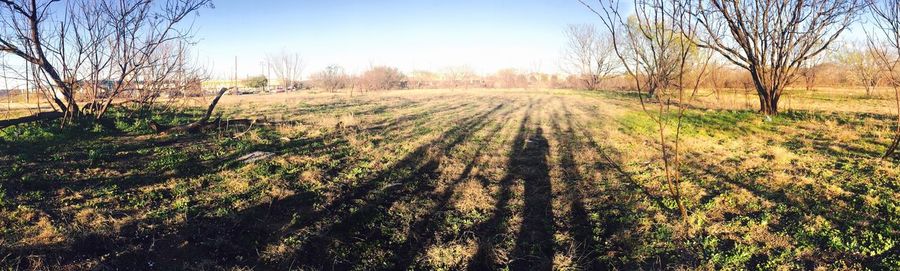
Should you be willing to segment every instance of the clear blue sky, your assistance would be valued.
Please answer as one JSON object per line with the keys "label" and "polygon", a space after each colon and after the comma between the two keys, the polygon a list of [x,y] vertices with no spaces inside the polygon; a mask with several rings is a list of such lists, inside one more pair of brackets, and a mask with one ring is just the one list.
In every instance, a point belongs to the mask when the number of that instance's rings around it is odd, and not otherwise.
{"label": "clear blue sky", "polygon": [[283,50],[300,53],[306,61],[305,76],[330,64],[342,65],[350,72],[359,72],[372,65],[391,65],[406,71],[421,69],[436,70],[449,66],[468,65],[480,73],[488,73],[506,67],[547,72],[559,71],[559,54],[564,43],[563,28],[570,23],[600,23],[596,17],[575,0],[462,0],[458,1],[406,0],[342,0],[324,1],[272,0],[257,1],[239,0],[220,0],[214,2],[216,8],[202,10],[195,23],[198,38],[197,57],[202,64],[211,65],[214,77],[230,77],[234,68],[234,57],[237,56],[239,76],[261,73],[261,63],[266,53],[277,53]]}

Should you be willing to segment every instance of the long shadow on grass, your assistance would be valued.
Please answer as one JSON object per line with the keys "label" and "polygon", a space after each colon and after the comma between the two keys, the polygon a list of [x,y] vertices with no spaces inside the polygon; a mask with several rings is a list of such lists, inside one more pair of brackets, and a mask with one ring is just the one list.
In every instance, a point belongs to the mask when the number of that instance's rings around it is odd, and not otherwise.
{"label": "long shadow on grass", "polygon": [[408,114],[378,122],[364,129],[371,133],[387,133],[395,131],[404,126],[399,124],[401,124],[422,119],[428,116],[432,116],[438,112],[442,114],[454,114],[459,109],[469,109],[470,103],[457,103],[452,104],[445,104],[426,109],[416,113]]}
{"label": "long shadow on grass", "polygon": [[[569,229],[573,234],[576,241],[576,254],[579,260],[586,258],[588,262],[579,263],[581,267],[586,269],[597,270],[601,267],[596,260],[596,254],[601,248],[594,234],[594,230],[595,226],[591,223],[584,201],[586,191],[582,190],[582,182],[588,179],[581,174],[574,156],[574,150],[582,148],[581,142],[577,139],[571,125],[571,117],[566,118],[569,126],[567,130],[563,131],[559,124],[560,116],[557,114],[552,121],[551,125],[553,130],[553,134],[558,144],[559,162],[562,169],[562,176],[567,188],[565,192],[571,201],[570,210],[570,214]],[[605,229],[608,231],[615,229]]]}
{"label": "long shadow on grass", "polygon": [[[146,268],[143,264],[152,263],[157,267],[165,269],[182,267],[186,264],[210,264],[214,266],[266,266],[270,268],[281,269],[300,266],[316,266],[340,269],[358,266],[359,262],[338,262],[346,256],[360,260],[361,255],[353,256],[335,254],[335,251],[345,251],[358,248],[350,245],[342,245],[335,250],[329,250],[323,245],[332,240],[339,240],[337,244],[351,244],[366,224],[379,217],[391,203],[406,197],[407,193],[417,195],[427,190],[439,160],[420,161],[433,148],[447,150],[462,142],[502,107],[498,106],[486,111],[460,120],[458,125],[450,128],[439,138],[420,147],[402,159],[392,168],[346,193],[320,209],[314,208],[316,196],[307,192],[299,191],[295,194],[249,208],[225,217],[211,218],[198,217],[166,233],[137,234],[123,238],[134,244],[129,251],[107,259],[104,264],[121,268]],[[266,259],[263,252],[286,238],[300,241],[301,247],[285,259]],[[124,232],[140,232],[140,225],[133,225]],[[127,243],[117,247],[130,247]],[[390,185],[397,179],[398,184]]]}
{"label": "long shadow on grass", "polygon": [[510,265],[515,269],[552,270],[555,245],[553,237],[555,232],[555,226],[553,222],[552,202],[552,186],[550,180],[547,158],[549,151],[549,145],[541,127],[537,127],[526,143],[525,148],[513,158],[516,164],[512,170],[524,181],[524,208],[523,223],[519,231],[513,254],[516,260]]}
{"label": "long shadow on grass", "polygon": [[[783,232],[790,234],[803,231],[803,220],[811,215],[816,215],[822,217],[841,231],[846,231],[854,229],[869,229],[878,232],[880,226],[882,231],[885,227],[889,228],[898,226],[885,217],[870,214],[863,210],[846,207],[842,204],[827,201],[841,201],[842,199],[815,198],[811,195],[823,195],[813,191],[822,190],[811,187],[797,188],[813,194],[803,195],[767,186],[756,181],[747,182],[736,180],[731,176],[722,172],[730,171],[722,165],[716,165],[704,164],[698,161],[693,161],[693,168],[701,169],[702,173],[707,174],[736,187],[748,191],[758,197],[787,207],[787,210],[782,213],[778,222],[770,225],[769,230],[775,232]],[[804,263],[809,268],[826,265],[830,262],[838,261],[861,262],[873,264],[889,257],[896,252],[896,248],[877,255],[867,255],[846,251],[836,251],[830,248],[831,241],[820,236],[812,238],[817,247],[812,257],[805,259]],[[747,263],[748,268],[753,267],[762,260],[756,259]],[[739,214],[745,216],[755,214]]]}
{"label": "long shadow on grass", "polygon": [[623,154],[614,149],[605,147],[596,141],[589,129],[584,123],[580,123],[572,120],[574,116],[568,106],[564,103],[563,105],[565,118],[570,121],[574,128],[580,131],[585,140],[586,147],[597,151],[602,159],[596,166],[599,169],[607,171],[611,170],[618,176],[617,180],[624,182],[628,189],[633,189],[639,192],[645,197],[653,202],[660,210],[664,210],[670,215],[675,214],[675,210],[667,207],[663,202],[663,197],[651,193],[633,177],[633,174],[623,169],[621,165],[614,160],[613,157],[619,157]]}
{"label": "long shadow on grass", "polygon": [[[511,216],[513,211],[509,205],[513,195],[512,187],[515,181],[511,172],[509,172],[514,164],[513,157],[520,153],[526,141],[527,136],[526,129],[533,107],[533,103],[529,103],[528,108],[525,110],[511,147],[512,151],[510,157],[507,167],[507,174],[501,180],[499,184],[500,188],[499,195],[495,196],[496,201],[493,210],[493,215],[486,221],[479,224],[475,230],[478,240],[478,248],[476,253],[468,265],[471,270],[481,270],[498,269],[494,262],[493,250],[501,234],[508,225],[506,224]],[[490,184],[484,180],[483,186],[488,188]]]}
{"label": "long shadow on grass", "polygon": [[[563,106],[563,116],[569,129],[564,134],[578,144],[579,148],[587,148],[597,152],[600,161],[595,161],[591,168],[605,178],[602,183],[596,184],[600,188],[597,194],[584,196],[583,200],[592,203],[585,211],[596,215],[597,222],[594,217],[589,219],[596,247],[592,248],[593,256],[590,264],[592,269],[632,270],[637,269],[665,269],[664,263],[683,261],[676,252],[669,251],[653,255],[658,261],[648,262],[640,249],[645,244],[651,242],[666,242],[670,240],[654,240],[655,237],[647,235],[639,229],[640,220],[653,216],[646,208],[641,208],[641,202],[646,200],[670,217],[675,215],[675,210],[665,207],[661,197],[652,194],[611,158],[623,155],[613,149],[605,147],[595,140],[590,130],[585,124],[579,122],[564,101]],[[562,154],[563,159],[572,154]],[[579,143],[578,138],[583,138]]]}
{"label": "long shadow on grass", "polygon": [[426,217],[411,224],[409,233],[406,236],[402,245],[400,245],[400,253],[396,254],[397,270],[409,270],[413,269],[417,256],[421,255],[426,248],[440,238],[441,223],[448,211],[449,204],[455,188],[472,176],[472,172],[482,156],[509,120],[508,115],[496,123],[494,128],[488,134],[483,137],[463,169],[462,173],[452,180],[442,192],[428,196],[436,201],[426,213]]}
{"label": "long shadow on grass", "polygon": [[386,185],[385,180],[391,178],[396,177],[395,175],[404,173],[400,169],[407,169],[424,163],[422,159],[433,146],[445,140],[450,136],[466,132],[479,122],[484,122],[490,114],[494,113],[502,107],[497,106],[488,111],[479,113],[474,116],[466,117],[458,121],[463,124],[454,126],[445,132],[438,138],[422,145],[398,161],[393,168],[384,170],[379,175],[372,178],[372,180],[365,182],[347,193],[343,193],[339,198],[333,200],[331,204],[322,208],[322,211],[307,216],[298,226],[307,226],[315,223],[324,218],[333,216],[337,212],[348,206],[344,206],[357,199],[360,199],[368,193],[382,185]]}
{"label": "long shadow on grass", "polygon": [[[306,266],[331,269],[348,269],[368,260],[366,255],[387,254],[399,250],[399,246],[392,245],[390,233],[386,233],[397,221],[391,221],[390,208],[394,203],[417,199],[421,200],[426,198],[428,193],[434,189],[439,173],[438,168],[444,155],[490,123],[491,117],[503,106],[498,106],[462,122],[450,129],[438,139],[417,149],[381,175],[374,178],[366,185],[353,194],[365,194],[354,198],[359,199],[363,204],[357,204],[353,201],[338,201],[333,209],[326,217],[335,222],[324,220],[307,222],[303,230],[310,230],[315,234],[298,249],[298,262]],[[386,268],[391,263],[377,263],[366,268]]]}
{"label": "long shadow on grass", "polygon": [[[213,209],[231,206],[234,201],[250,200],[253,193],[260,193],[256,190],[227,197],[222,203],[209,207],[202,206],[188,213],[189,223],[177,229],[164,228],[163,221],[151,219],[141,219],[123,226],[114,238],[92,235],[82,236],[73,234],[71,245],[44,247],[26,247],[16,248],[11,251],[12,255],[24,255],[42,254],[48,256],[48,260],[63,263],[94,257],[116,251],[115,257],[106,257],[103,263],[109,266],[143,269],[148,267],[140,264],[151,263],[161,266],[177,267],[180,262],[203,261],[238,263],[256,261],[249,249],[268,242],[267,237],[291,220],[291,214],[310,212],[319,196],[307,191],[297,190],[295,196],[272,202],[266,207],[216,218],[196,217],[211,214]],[[239,151],[204,162],[191,159],[187,162],[174,165],[177,170],[168,173],[154,172],[145,168],[143,173],[112,178],[97,178],[69,184],[47,183],[45,187],[35,183],[14,191],[54,191],[53,187],[61,187],[76,192],[111,184],[116,186],[116,194],[125,197],[125,192],[134,191],[140,199],[146,195],[138,189],[172,178],[193,178],[203,174],[211,174],[240,165],[229,161],[241,155],[255,150],[271,151],[277,154],[290,153],[306,153],[328,155],[332,161],[346,161],[347,140],[339,134],[327,133],[316,137],[295,139],[286,143],[278,141],[272,144],[254,145]],[[129,142],[125,144],[112,144],[111,153],[130,153],[159,147],[180,146],[193,146],[197,144],[210,144],[195,136],[173,137],[156,140]],[[46,212],[55,220],[63,219],[65,211],[47,201],[34,203],[30,205]],[[152,209],[164,208],[170,203],[149,198],[149,204],[143,208]],[[123,169],[135,169],[135,160],[121,161],[115,159],[106,162],[114,162]],[[152,159],[153,153],[131,157],[138,160]],[[333,176],[340,165],[327,170],[326,175]],[[274,222],[259,226],[258,221]],[[444,111],[428,110],[435,115]],[[263,163],[260,168],[271,168]],[[164,192],[163,197],[172,197]],[[293,176],[281,176],[289,179]],[[411,156],[408,161],[416,158]]]}
{"label": "long shadow on grass", "polygon": [[[761,198],[774,202],[797,208],[807,214],[814,214],[819,215],[829,220],[833,224],[838,226],[843,229],[854,228],[864,228],[869,221],[876,221],[880,223],[889,223],[883,218],[871,214],[861,213],[865,210],[855,210],[848,207],[841,207],[849,204],[842,204],[837,201],[850,201],[851,199],[840,197],[836,199],[829,199],[811,198],[811,196],[820,194],[815,194],[803,195],[798,192],[793,193],[784,188],[770,187],[758,181],[740,181],[725,173],[731,170],[722,165],[715,165],[705,164],[698,161],[693,161],[696,168],[702,169],[701,171],[706,174],[748,191]],[[824,193],[824,188],[815,188],[810,185],[806,187],[796,188],[800,191],[813,193],[818,190]]]}
{"label": "long shadow on grass", "polygon": [[524,181],[525,195],[524,220],[515,243],[510,267],[516,270],[532,269],[539,270],[548,270],[552,269],[554,250],[553,235],[555,231],[552,221],[551,198],[551,188],[549,180],[549,170],[547,164],[548,144],[540,128],[530,128],[529,125],[537,125],[530,121],[534,102],[531,102],[525,112],[515,137],[507,166],[507,175],[499,181],[500,191],[496,198],[493,215],[487,220],[477,226],[475,233],[478,237],[478,249],[468,265],[470,269],[477,270],[496,269],[502,267],[493,253],[496,245],[505,239],[504,232],[509,227],[507,223],[514,211],[510,205],[513,195],[513,186],[520,181]]}
{"label": "long shadow on grass", "polygon": [[[692,111],[687,114],[684,119],[684,123],[694,127],[726,135],[732,135],[737,137],[750,136],[757,134],[780,133],[781,128],[799,124],[805,122],[823,124],[827,121],[832,121],[849,129],[857,129],[861,127],[872,125],[875,130],[885,129],[890,131],[893,120],[891,115],[867,113],[833,112],[806,110],[789,110],[776,116],[773,122],[766,122],[761,125],[754,122],[763,118],[757,111],[747,110],[721,110],[713,112]],[[863,145],[876,146],[889,144],[885,142],[879,142],[878,136],[863,136],[857,140],[847,143],[836,142],[825,130],[812,130],[797,134],[782,143],[783,146],[796,151],[808,147],[815,151],[829,156],[840,157],[850,157],[879,158],[882,150],[867,148]]]}
{"label": "long shadow on grass", "polygon": [[[30,255],[42,255],[46,261],[67,264],[91,259],[100,260],[101,266],[131,270],[152,269],[181,269],[186,262],[202,263],[203,261],[241,263],[240,258],[250,256],[247,249],[280,225],[266,224],[258,225],[253,222],[266,221],[280,214],[273,214],[269,208],[211,218],[206,216],[212,214],[214,209],[252,198],[262,187],[250,189],[246,192],[233,195],[212,207],[199,206],[184,212],[189,223],[176,228],[168,227],[165,218],[177,215],[167,210],[171,203],[137,189],[173,177],[191,178],[198,175],[162,175],[153,178],[145,177],[150,181],[142,182],[144,178],[132,177],[117,180],[123,187],[111,197],[123,197],[121,204],[127,204],[132,198],[146,202],[142,208],[156,210],[160,217],[142,217],[121,226],[113,236],[101,236],[94,233],[70,235],[68,244],[17,247],[10,249],[11,255],[19,257]],[[304,151],[321,148],[333,149],[342,154],[347,147],[346,140],[325,140],[325,136],[295,141],[291,144],[283,144],[284,148],[296,151]],[[311,206],[317,196],[306,191],[297,191],[295,196],[282,203],[298,207]],[[62,219],[64,211],[55,206],[35,205],[48,214],[58,214],[53,219]],[[164,198],[172,198],[171,191],[157,190],[158,195]],[[213,174],[219,170],[207,171],[199,169],[190,172],[202,172]],[[125,182],[136,186],[129,189]]]}
{"label": "long shadow on grass", "polygon": [[[186,135],[140,139],[133,135],[127,135],[116,128],[108,128],[101,131],[90,130],[93,123],[84,123],[70,127],[58,128],[54,122],[29,124],[36,127],[11,127],[7,129],[38,129],[45,133],[53,133],[53,138],[36,142],[0,142],[0,150],[4,153],[17,154],[12,158],[26,162],[32,170],[19,172],[6,177],[10,180],[28,180],[7,182],[7,187],[12,187],[11,193],[38,191],[55,191],[63,188],[74,191],[79,191],[89,187],[108,185],[115,185],[122,189],[126,189],[142,184],[174,177],[195,177],[207,163],[193,157],[172,165],[170,170],[155,170],[147,167],[150,161],[163,159],[167,157],[156,157],[154,150],[161,148],[178,148],[180,153],[188,153],[183,150],[206,142],[207,136],[190,134]],[[192,119],[192,115],[187,112],[165,113],[163,119],[169,122]],[[95,168],[109,171],[119,175],[107,174],[98,174],[91,176],[88,172]],[[140,113],[133,119],[129,118],[123,121],[153,118],[149,113]],[[135,167],[140,164],[145,167]]]}
{"label": "long shadow on grass", "polygon": [[[113,137],[99,138],[92,142],[77,142],[69,146],[57,146],[58,154],[48,152],[35,160],[27,161],[33,166],[27,174],[33,176],[26,181],[11,179],[3,183],[11,197],[31,193],[41,193],[47,195],[36,202],[22,201],[18,204],[26,204],[44,211],[54,220],[64,218],[61,202],[54,200],[58,191],[67,191],[66,193],[91,195],[91,190],[112,189],[116,194],[164,181],[170,178],[192,178],[201,175],[210,165],[191,155],[183,155],[179,161],[171,163],[171,170],[158,170],[146,167],[149,161],[167,158],[158,156],[152,150],[159,148],[180,148],[200,143],[200,138],[193,136],[186,137],[119,143]],[[120,172],[122,175],[114,176],[103,174],[92,176],[83,173],[94,168],[102,169],[108,172]],[[88,196],[70,200],[67,204],[77,204],[92,197]],[[96,157],[91,157],[90,153],[97,153]],[[75,177],[73,172],[82,172]],[[146,152],[146,154],[135,154],[135,152]],[[54,154],[64,158],[53,158]],[[106,144],[98,143],[102,139]]]}

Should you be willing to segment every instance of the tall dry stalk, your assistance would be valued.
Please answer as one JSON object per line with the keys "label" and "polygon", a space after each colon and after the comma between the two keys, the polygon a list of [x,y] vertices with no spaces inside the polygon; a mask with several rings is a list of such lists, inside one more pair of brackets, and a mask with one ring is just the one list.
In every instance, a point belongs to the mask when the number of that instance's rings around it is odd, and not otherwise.
{"label": "tall dry stalk", "polygon": [[619,0],[602,1],[595,7],[581,0],[579,1],[599,16],[603,24],[611,34],[614,52],[623,63],[626,73],[635,83],[642,110],[654,123],[657,130],[665,184],[670,195],[676,202],[683,222],[688,223],[688,213],[683,198],[681,186],[682,178],[680,171],[683,164],[681,138],[683,118],[689,103],[696,94],[710,58],[708,54],[701,54],[695,43],[698,27],[697,21],[688,17],[695,4],[689,0],[635,0],[634,5],[634,14],[627,16],[621,13]]}

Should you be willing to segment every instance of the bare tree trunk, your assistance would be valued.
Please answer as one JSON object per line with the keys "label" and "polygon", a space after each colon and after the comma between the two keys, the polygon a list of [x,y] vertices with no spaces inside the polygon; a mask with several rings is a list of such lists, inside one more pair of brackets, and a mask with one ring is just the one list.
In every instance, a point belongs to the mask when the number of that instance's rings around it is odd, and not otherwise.
{"label": "bare tree trunk", "polygon": [[219,101],[222,96],[226,93],[229,88],[222,88],[217,94],[208,107],[204,115],[198,120],[194,122],[184,125],[172,127],[166,127],[158,124],[152,121],[150,123],[150,128],[156,132],[166,133],[181,132],[187,132],[192,133],[199,132],[207,123]]}
{"label": "bare tree trunk", "polygon": [[882,158],[886,158],[891,156],[895,153],[897,149],[900,144],[900,88],[894,87],[896,107],[898,111],[897,116],[897,120],[895,133],[894,138],[891,144],[885,152]]}
{"label": "bare tree trunk", "polygon": [[895,153],[897,148],[900,143],[900,120],[898,120],[897,130],[896,128],[894,138],[891,144],[886,151],[882,158],[887,158],[891,156]]}

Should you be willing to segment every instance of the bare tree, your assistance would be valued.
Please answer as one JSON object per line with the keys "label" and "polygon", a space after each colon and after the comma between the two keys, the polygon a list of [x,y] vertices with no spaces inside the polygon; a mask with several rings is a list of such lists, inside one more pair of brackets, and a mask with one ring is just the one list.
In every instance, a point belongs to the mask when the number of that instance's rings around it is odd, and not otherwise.
{"label": "bare tree", "polygon": [[495,87],[508,88],[523,88],[527,87],[529,83],[524,75],[517,70],[510,68],[498,70],[493,77]]}
{"label": "bare tree", "polygon": [[135,86],[142,69],[157,65],[157,52],[167,44],[177,41],[186,41],[191,39],[190,28],[178,27],[199,9],[211,5],[211,0],[168,0],[161,2],[138,0],[76,0],[64,2],[53,0],[0,0],[0,18],[4,27],[0,31],[0,51],[15,55],[37,67],[37,84],[47,91],[46,95],[69,120],[84,114],[76,98],[79,93],[91,92],[93,98],[87,107],[89,112],[99,119],[108,109],[118,95]]}
{"label": "bare tree", "polygon": [[567,43],[563,53],[563,59],[570,73],[578,75],[582,83],[582,87],[589,90],[595,90],[599,88],[599,83],[615,71],[618,66],[617,60],[610,52],[612,49],[608,35],[602,34],[592,25],[586,24],[569,24],[564,32],[567,39]]}
{"label": "bare tree", "polygon": [[883,155],[885,158],[894,154],[900,144],[900,73],[900,32],[900,0],[882,0],[878,1],[870,0],[869,6],[875,26],[873,31],[866,31],[871,52],[873,52],[881,68],[885,70],[889,84],[893,88],[895,95],[895,101],[897,112],[897,120],[894,138]]}
{"label": "bare tree", "polygon": [[444,69],[441,74],[442,80],[446,87],[453,89],[462,87],[463,88],[468,89],[477,77],[475,71],[471,67],[467,66],[452,66]]}
{"label": "bare tree", "polygon": [[[688,14],[695,5],[691,0],[635,0],[634,5],[634,14],[627,19],[620,11],[620,3],[616,0],[601,0],[597,8],[580,0],[579,1],[599,16],[604,25],[610,33],[615,54],[622,62],[627,74],[633,79],[639,94],[642,109],[657,126],[665,184],[678,206],[683,222],[687,223],[687,210],[682,199],[681,186],[681,169],[682,165],[680,135],[684,113],[688,103],[696,94],[710,58],[708,54],[704,55],[699,54],[694,44],[698,27],[697,21],[690,19]],[[655,108],[644,101],[643,95],[654,93],[657,99]]]}
{"label": "bare tree", "polygon": [[760,110],[764,115],[773,115],[778,113],[778,102],[784,90],[797,76],[797,71],[808,60],[824,51],[855,19],[858,12],[863,6],[859,0],[767,0],[745,1],[721,0],[698,1],[698,10],[694,14],[705,30],[705,38],[699,39],[698,43],[703,47],[712,49],[719,53],[732,63],[748,71],[758,94]]}
{"label": "bare tree", "polygon": [[304,68],[304,61],[300,54],[296,53],[290,53],[286,51],[283,51],[277,54],[271,54],[266,57],[267,64],[272,72],[274,72],[276,77],[280,82],[284,88],[289,89],[296,87],[302,77],[302,72]]}
{"label": "bare tree", "polygon": [[440,80],[440,75],[434,72],[423,70],[419,70],[415,71],[412,71],[409,76],[409,87],[415,89],[430,88],[434,88],[438,87]]}
{"label": "bare tree", "polygon": [[720,107],[723,106],[721,99],[721,92],[723,88],[725,88],[725,75],[726,67],[719,61],[714,59],[709,62],[708,68],[709,72],[708,83],[712,90],[716,100],[716,105]]}
{"label": "bare tree", "polygon": [[881,69],[876,56],[880,53],[874,52],[875,48],[870,48],[866,45],[854,44],[848,44],[838,49],[834,56],[836,61],[848,67],[853,76],[852,77],[857,84],[862,85],[865,89],[867,96],[871,95],[872,90],[876,87],[879,80],[879,76]]}
{"label": "bare tree", "polygon": [[814,56],[803,62],[798,70],[798,75],[802,78],[804,85],[805,91],[811,91],[818,81],[821,67],[820,66],[824,60],[825,54],[821,54]]}
{"label": "bare tree", "polygon": [[[611,35],[613,49],[626,71],[626,75],[635,80],[637,91],[650,97],[655,97],[658,90],[671,86],[677,75],[679,66],[678,51],[678,46],[682,41],[683,37],[674,29],[674,25],[663,25],[671,18],[652,18],[656,16],[663,16],[661,8],[652,6],[658,4],[642,0],[635,0],[633,5],[642,7],[644,9],[635,9],[634,16],[623,19],[618,6],[611,6],[620,4],[619,0],[597,0],[604,3],[601,16],[604,26]],[[595,13],[600,14],[595,9]]]}
{"label": "bare tree", "polygon": [[312,75],[311,78],[312,82],[319,88],[327,90],[331,92],[345,87],[347,83],[347,76],[343,68],[337,65],[330,65],[324,69],[324,70]]}
{"label": "bare tree", "polygon": [[363,90],[371,91],[374,90],[388,90],[405,88],[407,83],[406,76],[397,69],[398,68],[383,66],[375,66],[370,69],[359,76],[357,82]]}
{"label": "bare tree", "polygon": [[[191,60],[186,46],[179,44],[167,44],[151,57],[153,65],[148,65],[140,69],[137,74],[137,80],[125,94],[131,99],[126,102],[133,102],[141,108],[148,108],[154,104],[157,99],[164,96],[175,97],[199,96],[201,91],[200,86],[203,81],[209,78],[209,73],[202,66],[194,64],[195,60]],[[169,99],[169,103],[174,102],[176,99]]]}

